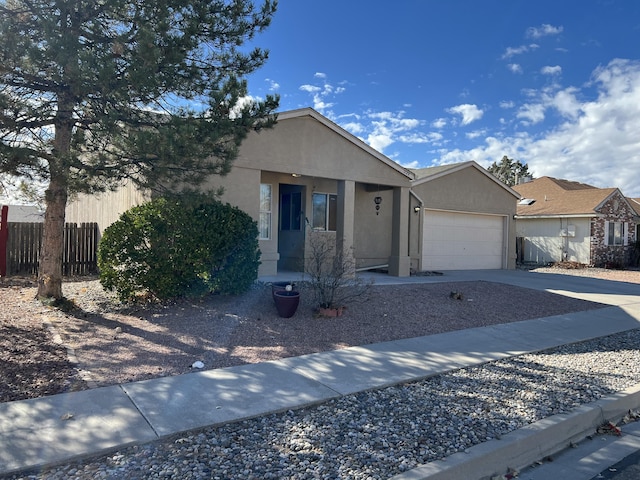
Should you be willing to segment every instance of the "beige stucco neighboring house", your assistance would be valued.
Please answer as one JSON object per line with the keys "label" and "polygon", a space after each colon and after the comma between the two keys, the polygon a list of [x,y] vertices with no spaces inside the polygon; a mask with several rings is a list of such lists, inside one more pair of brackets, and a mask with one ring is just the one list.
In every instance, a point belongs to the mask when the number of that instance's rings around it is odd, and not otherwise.
{"label": "beige stucco neighboring house", "polygon": [[521,247],[519,254],[523,262],[541,264],[564,261],[571,261],[594,266],[623,266],[628,264],[631,246],[637,238],[638,213],[630,201],[616,188],[598,188],[587,184],[549,177],[542,177],[513,187],[522,196],[517,208],[516,227],[518,240]]}
{"label": "beige stucco neighboring house", "polygon": [[517,193],[475,162],[469,162],[412,170],[417,177],[412,181],[411,204],[411,250],[412,268],[421,271],[462,269],[515,269],[515,227],[513,218],[516,212]]}

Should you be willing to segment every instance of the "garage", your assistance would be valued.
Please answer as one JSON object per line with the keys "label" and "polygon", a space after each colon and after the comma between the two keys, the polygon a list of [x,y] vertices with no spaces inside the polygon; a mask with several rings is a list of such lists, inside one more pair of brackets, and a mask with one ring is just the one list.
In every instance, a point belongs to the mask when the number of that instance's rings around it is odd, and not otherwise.
{"label": "garage", "polygon": [[485,269],[499,269],[503,268],[505,232],[505,216],[433,210],[425,209],[424,214],[422,252],[422,266],[424,270],[462,270]]}

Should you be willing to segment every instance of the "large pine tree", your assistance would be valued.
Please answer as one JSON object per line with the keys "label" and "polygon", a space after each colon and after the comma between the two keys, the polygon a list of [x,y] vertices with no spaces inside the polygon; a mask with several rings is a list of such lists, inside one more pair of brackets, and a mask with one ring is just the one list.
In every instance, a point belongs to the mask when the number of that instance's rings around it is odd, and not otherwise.
{"label": "large pine tree", "polygon": [[61,298],[63,236],[66,203],[70,194],[99,192],[114,188],[127,178],[141,188],[175,188],[179,185],[196,185],[210,175],[228,173],[239,145],[250,130],[272,125],[278,98],[247,102],[246,75],[260,67],[267,59],[267,50],[242,47],[269,24],[276,7],[276,0],[264,0],[258,7],[251,0],[0,0],[0,172],[46,184],[44,234],[39,268],[38,297]]}
{"label": "large pine tree", "polygon": [[501,159],[500,163],[494,162],[487,170],[504,183],[509,186],[514,186],[521,180],[527,177],[532,177],[528,169],[528,165],[522,163],[518,160],[509,159],[506,155]]}

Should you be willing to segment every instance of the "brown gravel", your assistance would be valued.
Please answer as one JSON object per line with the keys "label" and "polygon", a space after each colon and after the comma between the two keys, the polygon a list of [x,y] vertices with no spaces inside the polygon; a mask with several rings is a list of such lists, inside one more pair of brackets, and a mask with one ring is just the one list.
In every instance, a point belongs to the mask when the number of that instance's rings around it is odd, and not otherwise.
{"label": "brown gravel", "polygon": [[[77,305],[68,314],[33,301],[36,291],[30,282],[12,280],[0,285],[0,402],[31,398],[75,390],[190,372],[195,361],[203,362],[207,370],[379,342],[597,308],[601,305],[539,291],[486,282],[442,283],[410,285],[373,286],[367,298],[349,305],[342,317],[330,319],[315,316],[309,303],[310,294],[301,287],[302,303],[292,319],[278,318],[269,286],[259,285],[244,295],[232,297],[213,296],[200,301],[183,301],[163,306],[129,307],[121,305],[110,295],[105,293],[97,280],[72,281],[64,285],[65,295]],[[589,269],[589,275],[615,280],[640,283],[640,271],[600,271]],[[452,291],[462,292],[462,300],[449,298]],[[572,270],[561,273],[585,275],[586,271]]]}

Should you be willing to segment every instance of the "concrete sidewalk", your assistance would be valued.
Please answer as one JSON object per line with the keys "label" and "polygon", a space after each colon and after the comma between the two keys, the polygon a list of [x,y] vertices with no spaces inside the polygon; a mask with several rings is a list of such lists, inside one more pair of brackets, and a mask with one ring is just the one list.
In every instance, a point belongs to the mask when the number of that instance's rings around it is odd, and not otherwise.
{"label": "concrete sidewalk", "polygon": [[[23,401],[0,404],[0,474],[62,462],[79,457],[98,454],[133,444],[144,443],[179,432],[306,406],[356,392],[423,378],[458,368],[598,337],[640,327],[640,286],[614,282],[593,282],[552,275],[539,278],[527,272],[481,271],[474,274],[453,272],[437,277],[437,281],[486,280],[549,290],[560,289],[571,295],[612,305],[605,308],[508,324],[491,326],[296,357],[271,362],[205,371]],[[518,448],[531,451],[533,446],[517,438]],[[429,478],[416,471],[404,478]],[[375,280],[380,284],[393,282],[393,276]],[[435,280],[430,277],[420,277],[425,284]],[[630,391],[628,398],[638,403]],[[572,431],[563,432],[575,436],[575,426]],[[436,478],[466,478],[440,476]]]}

